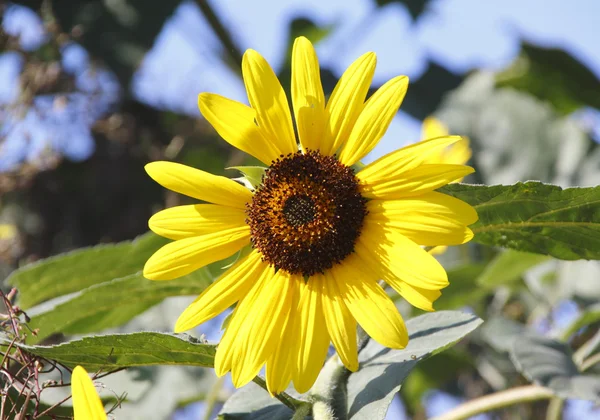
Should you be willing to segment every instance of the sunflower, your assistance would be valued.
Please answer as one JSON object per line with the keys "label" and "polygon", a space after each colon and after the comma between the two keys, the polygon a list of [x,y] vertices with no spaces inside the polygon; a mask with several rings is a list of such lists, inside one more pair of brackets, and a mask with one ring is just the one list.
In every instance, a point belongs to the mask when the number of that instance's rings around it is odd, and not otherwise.
{"label": "sunflower", "polygon": [[[459,141],[428,156],[424,163],[433,164],[455,164],[462,165],[466,164],[473,154],[469,144],[469,138],[463,137]],[[448,135],[450,130],[440,121],[434,117],[430,116],[423,121],[422,128],[422,139],[425,140]],[[433,255],[438,255],[443,253],[447,250],[447,246],[437,246],[428,251]],[[460,178],[453,181],[453,183],[460,182],[464,179]]]}
{"label": "sunflower", "polygon": [[248,246],[249,251],[213,283],[182,313],[175,326],[177,332],[187,331],[236,305],[216,352],[215,369],[219,377],[230,371],[236,388],[250,382],[266,364],[266,381],[270,394],[280,393],[293,381],[296,391],[308,392],[318,376],[332,342],[342,363],[352,372],[358,369],[356,330],[358,324],[376,341],[389,348],[405,348],[409,337],[400,313],[378,282],[381,278],[413,305],[428,312],[448,282],[445,270],[422,246],[463,244],[474,236],[467,226],[478,219],[475,210],[464,202],[434,190],[474,171],[464,165],[423,163],[430,156],[461,140],[455,136],[442,136],[399,149],[362,168],[359,161],[372,150],[384,134],[405,96],[409,80],[404,75],[391,79],[365,101],[375,68],[375,53],[365,53],[346,70],[326,102],[322,88],[317,57],[313,46],[304,36],[295,40],[292,56],[292,102],[297,131],[296,137],[286,94],[269,64],[254,50],[245,51],[242,70],[250,107],[212,93],[199,94],[199,110],[225,141],[265,163],[266,167],[261,183],[252,190],[226,177],[217,176],[176,163],[154,162],[145,167],[151,177],[166,188],[208,203],[163,209],[148,221],[153,232],[174,240],[153,254],[144,267],[144,276],[152,280],[171,280],[230,256]]}

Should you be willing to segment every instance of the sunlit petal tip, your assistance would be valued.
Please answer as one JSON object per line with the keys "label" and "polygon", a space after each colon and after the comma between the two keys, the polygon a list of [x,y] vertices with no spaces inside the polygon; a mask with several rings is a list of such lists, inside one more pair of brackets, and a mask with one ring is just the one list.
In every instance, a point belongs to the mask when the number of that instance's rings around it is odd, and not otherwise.
{"label": "sunlit petal tip", "polygon": [[71,382],[74,416],[74,420],[103,420],[107,418],[103,405],[93,383],[86,370],[80,366],[76,366],[72,373]]}

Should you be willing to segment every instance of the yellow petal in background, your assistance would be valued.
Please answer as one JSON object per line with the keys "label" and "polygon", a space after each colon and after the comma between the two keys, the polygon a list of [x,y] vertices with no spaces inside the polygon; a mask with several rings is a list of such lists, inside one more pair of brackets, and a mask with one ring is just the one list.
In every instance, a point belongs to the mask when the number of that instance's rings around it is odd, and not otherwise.
{"label": "yellow petal in background", "polygon": [[256,117],[259,127],[283,154],[294,153],[298,150],[295,138],[287,97],[277,77],[265,59],[256,51],[248,49],[243,56],[242,69],[243,77],[247,92],[249,101],[252,107],[256,112]]}
{"label": "yellow petal in background", "polygon": [[158,161],[147,164],[145,168],[149,176],[164,187],[176,192],[201,200],[216,204],[245,209],[245,204],[252,200],[252,193],[246,188],[232,180],[221,176],[217,176],[188,166],[176,163],[163,161]]}
{"label": "yellow petal in background", "polygon": [[407,91],[408,85],[408,78],[405,76],[398,76],[387,82],[376,91],[369,99],[366,103],[352,130],[352,131],[339,156],[339,160],[346,165],[350,166],[357,162],[373,149],[386,132],[392,120],[397,113]]}
{"label": "yellow petal in background", "polygon": [[148,223],[151,230],[161,236],[175,240],[181,239],[218,232],[224,230],[245,226],[245,221],[246,217],[245,212],[241,209],[218,205],[210,204],[201,204],[197,205],[190,205],[178,206],[163,210],[155,214],[150,218]]}
{"label": "yellow petal in background", "polygon": [[261,261],[261,255],[256,251],[252,251],[249,255],[238,262],[213,283],[181,314],[176,323],[175,328],[175,332],[182,332],[190,329],[216,316],[244,297],[248,293],[255,282],[267,268],[267,264]]}
{"label": "yellow petal in background", "polygon": [[322,147],[327,150],[331,150],[331,145],[322,145],[323,138],[322,134],[326,120],[325,100],[320,77],[319,62],[314,48],[308,39],[304,37],[297,37],[294,43],[292,55],[292,82],[291,87],[292,99],[300,143],[304,149],[318,150]]}
{"label": "yellow petal in background", "polygon": [[376,63],[376,56],[372,51],[363,55],[350,65],[340,78],[327,102],[326,109],[329,115],[329,119],[324,134],[323,145],[330,145],[331,149],[327,150],[323,147],[321,150],[324,155],[332,155],[342,146],[349,136],[364,106],[366,95],[370,86],[375,69]]}
{"label": "yellow petal in background", "polygon": [[73,401],[74,417],[75,420],[103,420],[107,419],[103,405],[92,381],[85,369],[80,366],[76,366],[73,370],[71,380],[72,397]]}
{"label": "yellow petal in background", "polygon": [[214,233],[174,241],[162,247],[149,258],[144,267],[143,276],[151,280],[171,280],[190,273],[213,262],[219,261],[232,255],[250,242],[250,231],[248,226],[244,226]]}
{"label": "yellow petal in background", "polygon": [[256,111],[248,106],[216,94],[208,93],[203,93],[198,96],[198,105],[202,114],[224,140],[233,146],[255,157],[269,166],[278,156],[285,151],[277,149],[277,143],[268,140],[256,123]]}

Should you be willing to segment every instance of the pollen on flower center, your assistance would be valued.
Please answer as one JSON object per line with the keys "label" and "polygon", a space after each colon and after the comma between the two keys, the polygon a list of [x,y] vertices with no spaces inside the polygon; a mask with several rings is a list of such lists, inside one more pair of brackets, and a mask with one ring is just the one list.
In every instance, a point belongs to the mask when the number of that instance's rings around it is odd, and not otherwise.
{"label": "pollen on flower center", "polygon": [[365,200],[360,194],[357,180],[352,169],[341,163],[333,156],[324,156],[315,150],[286,155],[276,160],[264,174],[262,185],[255,191],[252,202],[248,204],[246,221],[250,227],[252,244],[262,254],[263,259],[276,267],[290,273],[308,276],[325,271],[348,256],[354,249],[354,244],[360,233],[366,212]]}

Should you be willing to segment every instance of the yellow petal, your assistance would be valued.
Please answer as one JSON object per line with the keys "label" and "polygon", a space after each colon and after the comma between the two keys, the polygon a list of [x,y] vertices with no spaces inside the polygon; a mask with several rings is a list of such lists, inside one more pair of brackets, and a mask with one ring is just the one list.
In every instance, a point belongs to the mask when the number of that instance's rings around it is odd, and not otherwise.
{"label": "yellow petal", "polygon": [[[329,120],[324,132],[323,145],[321,149],[322,153],[326,155],[330,155],[336,152],[344,143],[348,138],[358,117],[363,109],[366,95],[370,86],[375,69],[376,63],[376,55],[372,52],[368,52],[357,59],[343,74],[336,85],[327,103],[326,108],[329,115]],[[331,145],[329,150],[325,149],[325,145]]]}
{"label": "yellow petal", "polygon": [[191,329],[216,316],[244,297],[250,290],[263,271],[267,269],[268,265],[261,261],[261,254],[256,251],[252,251],[249,255],[238,262],[213,283],[191,304],[186,309],[180,316],[175,325],[175,332],[182,332]]}
{"label": "yellow petal", "polygon": [[367,215],[362,232],[356,244],[355,250],[371,271],[381,276],[381,267],[383,266],[397,277],[413,286],[431,290],[440,290],[448,285],[447,274],[438,261],[419,246],[410,240],[394,230],[387,229],[375,222],[369,220]]}
{"label": "yellow petal", "polygon": [[385,181],[385,180],[416,168],[424,162],[429,156],[442,150],[452,144],[461,140],[460,136],[447,136],[424,141],[407,146],[390,153],[382,157],[371,163],[358,172],[357,177],[363,182],[367,184],[372,184]]}
{"label": "yellow petal", "polygon": [[357,162],[373,149],[386,132],[392,120],[398,111],[406,93],[408,86],[408,78],[405,76],[399,76],[392,79],[379,88],[369,99],[366,103],[349,137],[340,154],[339,159],[342,163],[350,166]]}
{"label": "yellow petal", "polygon": [[224,140],[233,146],[255,157],[269,166],[272,161],[278,158],[283,151],[277,148],[277,143],[268,140],[256,123],[256,111],[248,106],[216,94],[208,93],[201,93],[198,98],[199,108],[202,114]]}
{"label": "yellow petal", "polygon": [[104,408],[92,381],[85,369],[80,366],[76,366],[73,370],[71,379],[72,397],[73,401],[74,417],[75,420],[103,420],[107,419]]}
{"label": "yellow petal", "polygon": [[431,192],[419,196],[396,200],[372,200],[367,203],[367,208],[369,212],[369,219],[394,229],[417,244],[430,246],[443,245],[456,245],[465,243],[473,237],[473,232],[466,226],[476,222],[478,217],[474,208],[462,201],[444,194],[436,192]]}
{"label": "yellow petal", "polygon": [[461,165],[437,164],[425,164],[414,169],[375,183],[367,184],[363,184],[361,193],[367,198],[384,199],[388,200],[408,197],[423,194],[434,190],[450,183],[469,174],[474,172],[473,168]]}
{"label": "yellow petal", "polygon": [[296,359],[299,336],[298,316],[297,309],[299,297],[299,293],[300,281],[294,281],[291,285],[294,290],[291,292],[292,296],[292,300],[291,309],[287,321],[284,326],[282,338],[275,351],[267,362],[265,375],[268,391],[273,396],[285,391],[292,379],[292,375]]}
{"label": "yellow petal", "polygon": [[175,240],[187,238],[195,236],[208,234],[237,227],[241,227],[245,225],[246,213],[241,209],[218,205],[208,204],[201,204],[197,205],[190,205],[178,206],[163,210],[155,214],[150,218],[148,223],[151,230],[161,236]]}
{"label": "yellow petal", "polygon": [[[276,350],[283,337],[284,327],[292,306],[294,287],[292,283],[302,279],[280,270],[265,282],[259,297],[245,313],[245,322],[239,333],[236,343],[243,350],[237,364],[234,362],[232,366],[232,381],[236,387],[240,387],[251,381],[259,372],[261,368]],[[244,314],[241,310],[239,316],[243,316]]]}
{"label": "yellow petal", "polygon": [[269,267],[266,267],[251,287],[250,291],[242,298],[235,308],[221,340],[217,347],[215,358],[215,372],[218,376],[222,376],[231,370],[234,365],[238,365],[244,358],[243,352],[246,350],[240,346],[239,333],[244,326],[248,315],[249,308],[252,308],[260,297],[265,281],[271,278],[274,274],[273,269]]}
{"label": "yellow petal", "polygon": [[447,126],[445,125],[439,120],[431,116],[424,119],[422,125],[422,139],[426,140],[444,136],[447,136],[449,133]]}
{"label": "yellow petal", "polygon": [[[314,48],[309,40],[304,37],[297,37],[294,43],[292,55],[292,82],[291,87],[294,110],[300,143],[304,149],[317,150],[321,148],[323,130],[326,122],[325,101],[320,77],[319,62]],[[330,150],[331,145],[322,145],[326,150]]]}
{"label": "yellow petal", "polygon": [[293,375],[294,386],[298,392],[305,393],[311,388],[320,372],[326,358],[330,340],[325,323],[321,299],[322,289],[322,276],[312,276],[306,283],[302,282],[300,288],[300,298],[298,307],[299,323],[299,329],[297,360]]}
{"label": "yellow petal", "polygon": [[174,241],[162,247],[149,258],[144,267],[143,276],[151,280],[171,280],[190,273],[204,266],[230,256],[250,242],[250,231],[248,226],[244,226],[214,233]]}
{"label": "yellow petal", "polygon": [[348,309],[330,272],[326,272],[325,276],[318,274],[314,277],[321,277],[322,293],[322,303],[326,326],[331,339],[340,359],[347,369],[353,372],[358,371],[358,359],[356,334],[357,328],[357,322]]}
{"label": "yellow petal", "polygon": [[256,112],[256,119],[259,127],[283,154],[294,153],[298,151],[293,128],[288,101],[284,91],[277,77],[265,59],[256,51],[250,49],[243,55],[242,69],[243,77],[250,103]]}
{"label": "yellow petal", "polygon": [[166,188],[174,191],[194,198],[212,203],[238,208],[245,209],[245,204],[252,200],[252,193],[246,188],[232,180],[221,176],[217,176],[185,165],[171,162],[161,161],[146,164],[145,168],[150,177]]}
{"label": "yellow petal", "polygon": [[397,349],[404,348],[408,342],[408,333],[402,318],[394,304],[374,278],[351,261],[359,261],[355,256],[349,256],[344,262],[333,267],[331,271],[343,299],[353,316],[369,336],[384,346]]}
{"label": "yellow petal", "polygon": [[457,164],[466,164],[472,155],[472,151],[469,145],[469,140],[467,137],[463,137],[462,140],[456,143],[450,147],[446,149],[442,157],[443,161],[440,163]]}

